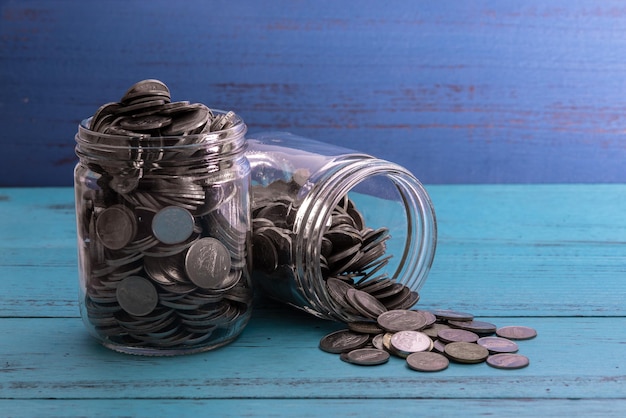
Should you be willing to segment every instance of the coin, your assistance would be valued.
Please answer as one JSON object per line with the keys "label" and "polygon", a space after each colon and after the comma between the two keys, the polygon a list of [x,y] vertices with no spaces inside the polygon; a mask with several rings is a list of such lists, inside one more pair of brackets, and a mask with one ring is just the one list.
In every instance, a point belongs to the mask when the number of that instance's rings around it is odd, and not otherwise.
{"label": "coin", "polygon": [[172,123],[172,119],[168,116],[152,115],[140,117],[126,117],[120,120],[119,125],[124,129],[131,131],[149,131],[158,129],[169,125]]}
{"label": "coin", "polygon": [[367,366],[380,365],[388,362],[390,355],[387,351],[374,348],[361,348],[346,352],[341,354],[341,360],[358,365]]}
{"label": "coin", "polygon": [[506,338],[513,340],[522,340],[531,339],[536,337],[537,333],[534,329],[529,327],[523,326],[507,326],[496,329],[496,334],[501,337]]}
{"label": "coin", "polygon": [[350,305],[363,315],[370,318],[377,318],[381,314],[386,311],[386,307],[375,298],[366,292],[352,288],[347,290],[346,294],[346,298]]}
{"label": "coin", "polygon": [[380,350],[384,350],[385,348],[383,342],[384,333],[383,335],[382,333],[377,335],[376,335],[373,337],[371,342],[374,347]]}
{"label": "coin", "polygon": [[167,206],[158,211],[154,216],[152,223],[152,230],[156,238],[161,242],[167,244],[176,244],[184,242],[192,235],[195,224],[193,215],[187,210],[183,208],[175,206]]}
{"label": "coin", "polygon": [[489,351],[485,348],[475,343],[461,342],[454,342],[452,343],[446,344],[444,351],[445,355],[452,360],[461,363],[479,363],[485,361],[489,355]]}
{"label": "coin", "polygon": [[449,364],[449,360],[444,355],[433,352],[415,352],[407,356],[406,360],[408,367],[414,370],[424,372],[435,372],[443,370],[447,368]]}
{"label": "coin", "polygon": [[320,341],[319,348],[327,352],[337,354],[360,348],[366,344],[369,339],[368,335],[356,333],[347,329],[336,331],[325,336]]}
{"label": "coin", "polygon": [[122,280],[117,287],[116,292],[116,297],[119,304],[123,310],[132,315],[141,316],[147,315],[151,313],[157,305],[158,301],[158,294],[153,284],[148,280],[139,276],[131,276]]}
{"label": "coin", "polygon": [[503,354],[496,354],[492,355],[487,358],[487,364],[493,367],[503,369],[516,369],[523,368],[529,365],[529,359],[525,356],[518,354],[501,353]]}
{"label": "coin", "polygon": [[220,289],[224,281],[227,277],[231,267],[231,261],[229,252],[223,244],[215,238],[206,237],[198,240],[190,247],[185,257],[185,268],[190,280],[197,286],[204,289]]}
{"label": "coin", "polygon": [[432,325],[421,330],[423,332],[433,339],[436,339],[438,336],[438,332],[443,329],[447,329],[451,328],[448,325],[440,323],[433,323]]}
{"label": "coin", "polygon": [[512,353],[517,352],[519,348],[516,343],[508,339],[500,337],[483,337],[477,340],[477,344],[478,344],[488,349],[492,353]]}
{"label": "coin", "polygon": [[207,107],[202,105],[191,110],[180,114],[178,117],[173,119],[171,124],[161,131],[161,135],[182,135],[190,133],[205,126],[210,119],[211,112]]}
{"label": "coin", "polygon": [[384,329],[391,332],[404,331],[411,330],[415,331],[424,328],[427,322],[426,318],[418,312],[406,310],[391,310],[380,314],[377,318],[378,324]]}
{"label": "coin", "polygon": [[432,312],[438,319],[444,320],[469,321],[473,320],[474,316],[470,313],[462,312],[451,310],[445,309],[447,310],[436,310]]}
{"label": "coin", "polygon": [[437,337],[445,343],[458,342],[464,342],[475,343],[479,339],[478,335],[470,331],[459,329],[450,328],[438,331]]}
{"label": "coin", "polygon": [[278,267],[278,252],[271,239],[265,235],[261,234],[254,234],[252,239],[253,257],[253,262],[254,268],[261,270],[267,273],[273,273]]}
{"label": "coin", "polygon": [[447,324],[452,327],[466,330],[471,331],[482,336],[489,335],[495,333],[496,329],[496,325],[488,322],[475,320],[467,321],[454,321],[448,320]]}
{"label": "coin", "polygon": [[126,103],[145,97],[157,96],[165,98],[168,102],[171,95],[169,89],[162,81],[153,79],[147,79],[136,83],[127,90],[120,101]]}
{"label": "coin", "polygon": [[417,331],[400,331],[393,334],[390,342],[396,353],[403,357],[407,356],[411,353],[423,351],[429,351],[432,347],[432,340],[424,333]]}
{"label": "coin", "polygon": [[123,248],[131,242],[135,235],[137,230],[137,224],[133,212],[123,205],[114,205],[105,209],[96,219],[95,227],[97,236],[102,244],[109,249],[116,250]]}
{"label": "coin", "polygon": [[447,345],[440,340],[435,340],[433,343],[433,349],[435,352],[442,353],[442,355],[445,351],[445,345]]}
{"label": "coin", "polygon": [[355,332],[363,334],[374,334],[374,335],[382,333],[383,331],[376,322],[372,321],[352,321],[347,324],[349,329]]}

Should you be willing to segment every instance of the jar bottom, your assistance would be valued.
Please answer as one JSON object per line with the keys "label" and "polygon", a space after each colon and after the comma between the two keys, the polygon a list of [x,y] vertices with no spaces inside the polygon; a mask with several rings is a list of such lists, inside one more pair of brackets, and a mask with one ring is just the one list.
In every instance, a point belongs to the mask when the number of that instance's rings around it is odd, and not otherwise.
{"label": "jar bottom", "polygon": [[225,334],[219,339],[212,343],[203,343],[193,346],[186,347],[178,346],[170,348],[139,346],[131,346],[95,337],[102,346],[114,351],[125,354],[158,357],[163,357],[183,355],[191,355],[214,350],[227,345],[231,343],[237,339],[243,331],[250,319],[251,315],[249,312],[245,318],[240,318],[240,322],[236,327],[226,328],[222,330]]}

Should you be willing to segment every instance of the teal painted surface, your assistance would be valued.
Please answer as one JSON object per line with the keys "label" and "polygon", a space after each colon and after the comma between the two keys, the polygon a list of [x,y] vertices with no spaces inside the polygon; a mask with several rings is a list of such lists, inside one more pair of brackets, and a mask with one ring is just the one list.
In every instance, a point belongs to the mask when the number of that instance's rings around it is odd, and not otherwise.
{"label": "teal painted surface", "polygon": [[157,77],[169,84],[177,100],[201,101],[212,107],[234,109],[249,123],[250,131],[283,130],[360,150],[405,166],[426,183],[472,183],[625,182],[623,134],[626,129],[624,64],[626,55],[626,5],[618,0],[488,1],[334,1],[296,2],[285,0],[202,1],[134,0],[1,0],[0,5],[0,163],[0,186],[72,185],[73,139],[78,121],[92,114],[101,104],[118,99],[129,86],[140,79]]}
{"label": "teal painted surface", "polygon": [[418,307],[465,309],[499,325],[527,325],[538,329],[538,338],[519,342],[521,352],[531,359],[530,367],[514,371],[497,370],[484,365],[452,365],[442,373],[426,374],[411,371],[396,357],[383,367],[365,368],[347,364],[317,348],[320,337],[342,325],[317,319],[261,299],[247,328],[234,343],[212,352],[175,358],[153,358],[122,355],[101,347],[87,335],[78,314],[73,193],[71,188],[0,189],[0,409],[3,416],[201,416],[340,416],[387,415],[392,411],[398,416],[451,416],[463,412],[463,416],[624,416],[626,412],[626,305],[626,269],[626,185],[573,185],[493,186],[427,186],[437,210],[440,238],[437,256]]}

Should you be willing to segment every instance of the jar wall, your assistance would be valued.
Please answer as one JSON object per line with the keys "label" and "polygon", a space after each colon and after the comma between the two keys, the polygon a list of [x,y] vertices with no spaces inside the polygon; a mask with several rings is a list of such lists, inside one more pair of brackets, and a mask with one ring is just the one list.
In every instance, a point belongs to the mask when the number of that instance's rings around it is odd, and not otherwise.
{"label": "jar wall", "polygon": [[387,292],[376,295],[382,303],[391,308],[408,308],[416,302],[433,260],[436,244],[436,224],[434,210],[426,191],[413,175],[398,165],[364,154],[281,132],[268,132],[250,138],[246,155],[250,162],[252,179],[251,193],[255,263],[254,280],[261,290],[271,297],[323,318],[347,321],[368,319],[367,312],[358,312],[337,293],[348,289],[339,280],[358,290],[379,287]]}
{"label": "jar wall", "polygon": [[75,169],[75,184],[81,316],[89,332],[107,347],[121,352],[149,355],[172,355],[205,351],[227,344],[239,335],[250,318],[252,303],[249,194],[250,168],[243,152],[245,145],[245,125],[239,118],[234,126],[224,131],[176,137],[140,137],[102,134],[88,129],[89,121],[82,121],[76,136],[76,152],[80,159]]}

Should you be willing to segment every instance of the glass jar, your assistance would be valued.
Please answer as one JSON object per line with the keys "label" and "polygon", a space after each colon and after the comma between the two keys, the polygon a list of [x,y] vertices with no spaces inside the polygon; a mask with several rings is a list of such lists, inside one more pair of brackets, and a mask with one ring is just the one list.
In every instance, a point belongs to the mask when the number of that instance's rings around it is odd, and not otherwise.
{"label": "glass jar", "polygon": [[[174,355],[205,351],[227,344],[239,335],[250,318],[252,297],[250,252],[249,165],[244,155],[246,126],[241,118],[229,111],[229,127],[204,133],[170,136],[157,136],[112,129],[113,135],[91,129],[91,117],[78,126],[75,149],[79,159],[75,169],[75,183],[81,316],[90,333],[107,347],[120,352],[148,355]],[[215,116],[225,117],[225,112],[215,111]]]}
{"label": "glass jar", "polygon": [[425,281],[434,257],[436,244],[436,223],[434,210],[429,197],[422,185],[410,172],[398,165],[372,156],[282,132],[268,132],[249,138],[246,154],[251,166],[251,201],[253,224],[254,283],[267,295],[319,317],[347,322],[375,319],[381,311],[393,309],[410,309],[419,299],[419,290]]}

